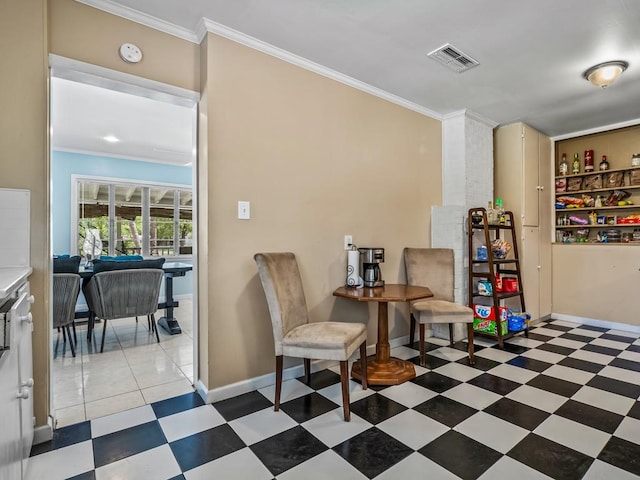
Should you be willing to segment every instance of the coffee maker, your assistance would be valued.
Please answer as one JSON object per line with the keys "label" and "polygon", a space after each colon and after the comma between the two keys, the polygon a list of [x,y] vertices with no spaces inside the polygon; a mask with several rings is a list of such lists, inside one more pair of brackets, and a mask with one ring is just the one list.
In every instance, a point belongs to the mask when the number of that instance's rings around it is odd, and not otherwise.
{"label": "coffee maker", "polygon": [[384,282],[381,278],[379,264],[384,262],[384,248],[375,248],[363,247],[358,249],[362,266],[361,269],[365,287],[379,287],[384,286]]}

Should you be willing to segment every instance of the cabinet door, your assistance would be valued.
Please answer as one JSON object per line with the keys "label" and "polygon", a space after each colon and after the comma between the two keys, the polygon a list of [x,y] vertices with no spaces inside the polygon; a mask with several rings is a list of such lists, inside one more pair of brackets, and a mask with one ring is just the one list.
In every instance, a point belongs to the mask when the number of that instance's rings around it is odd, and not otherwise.
{"label": "cabinet door", "polygon": [[17,343],[19,382],[19,388],[28,395],[20,400],[21,437],[23,472],[26,473],[26,469],[33,441],[34,430],[33,409],[33,372],[32,349],[32,333],[33,325],[30,308],[28,285],[26,289],[21,289],[23,292],[14,306],[15,310],[17,337],[19,337],[14,339]]}
{"label": "cabinet door", "polygon": [[[20,401],[17,396],[18,392],[18,350],[10,349],[0,357],[0,407],[2,411],[0,415],[0,480],[15,480],[21,478],[21,461],[22,457],[21,440],[20,409]],[[17,330],[13,327],[11,334]]]}
{"label": "cabinet door", "polygon": [[539,133],[527,125],[523,125],[523,191],[523,207],[522,212],[523,226],[539,226],[539,188],[540,184],[539,177]]}
{"label": "cabinet door", "polygon": [[520,254],[521,260],[521,265],[522,287],[524,293],[526,310],[534,321],[540,318],[540,309],[539,305],[540,299],[540,281],[539,273],[540,269],[539,256],[539,231],[537,227],[523,227],[522,232],[521,250]]}

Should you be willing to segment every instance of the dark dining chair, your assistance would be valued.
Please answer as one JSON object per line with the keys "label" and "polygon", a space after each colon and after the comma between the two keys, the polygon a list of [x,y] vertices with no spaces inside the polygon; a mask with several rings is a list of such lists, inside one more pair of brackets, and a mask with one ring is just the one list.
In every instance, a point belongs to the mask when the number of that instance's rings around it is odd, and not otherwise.
{"label": "dark dining chair", "polygon": [[[53,327],[58,329],[59,332],[62,331],[64,342],[68,339],[73,358],[76,356],[74,345],[74,339],[77,343],[77,338],[75,334],[75,326],[74,322],[75,314],[75,308],[80,288],[80,276],[76,273],[53,273],[53,280],[52,294],[53,306]],[[71,327],[73,327],[74,337],[71,336]]]}
{"label": "dark dining chair", "polygon": [[158,306],[158,301],[163,274],[163,270],[159,268],[147,268],[145,269],[121,269],[104,271],[94,274],[83,290],[89,307],[94,318],[103,320],[103,330],[100,353],[104,350],[107,320],[143,316],[147,316],[151,327],[150,332],[155,333],[157,342],[160,342],[155,316]]}
{"label": "dark dining chair", "polygon": [[318,359],[339,361],[342,391],[344,420],[348,422],[350,418],[348,360],[359,347],[363,373],[361,383],[363,389],[367,389],[366,360],[366,326],[362,323],[335,322],[331,321],[310,322],[300,274],[294,253],[257,253],[254,257],[268,304],[272,325],[276,359],[276,381],[274,410],[279,411],[282,382],[283,366],[283,355],[304,359],[305,380],[309,383],[310,369],[310,359]]}

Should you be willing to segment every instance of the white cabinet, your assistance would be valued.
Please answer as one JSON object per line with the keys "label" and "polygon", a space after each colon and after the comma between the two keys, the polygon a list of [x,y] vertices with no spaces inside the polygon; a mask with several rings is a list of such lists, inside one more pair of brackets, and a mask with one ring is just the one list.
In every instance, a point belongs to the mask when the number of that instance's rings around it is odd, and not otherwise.
{"label": "white cabinet", "polygon": [[495,129],[494,138],[494,180],[495,198],[503,198],[505,209],[513,211],[515,227],[521,241],[520,255],[522,262],[523,289],[526,307],[533,320],[550,316],[551,312],[551,187],[551,140],[534,129],[523,123],[515,123]]}

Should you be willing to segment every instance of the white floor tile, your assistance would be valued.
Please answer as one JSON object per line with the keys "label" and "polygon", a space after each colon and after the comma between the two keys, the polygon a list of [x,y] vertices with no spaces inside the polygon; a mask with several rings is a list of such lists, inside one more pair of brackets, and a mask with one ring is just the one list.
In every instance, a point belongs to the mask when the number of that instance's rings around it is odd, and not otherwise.
{"label": "white floor tile", "polygon": [[576,350],[569,355],[570,358],[574,358],[586,361],[603,365],[606,365],[613,361],[615,357],[585,350]]}
{"label": "white floor tile", "polygon": [[[291,379],[282,382],[281,399],[281,404],[293,399],[298,398],[314,391],[312,389],[303,383],[295,379]],[[275,385],[271,385],[257,390],[264,395],[268,399],[273,402],[275,398]],[[340,399],[340,405],[342,402]]]}
{"label": "white floor tile", "polygon": [[190,381],[185,378],[179,380],[164,384],[142,389],[142,394],[147,404],[153,403],[158,401],[193,392],[194,390],[193,386]]}
{"label": "white floor tile", "polygon": [[570,328],[576,328],[579,324],[575,322],[572,322],[564,320],[552,320],[550,323],[554,325]]}
{"label": "white floor tile", "polygon": [[629,351],[625,351],[618,355],[618,358],[633,361],[640,363],[640,352]]}
{"label": "white floor tile", "polygon": [[614,433],[616,437],[622,438],[638,445],[640,445],[640,420],[633,418],[629,417],[625,417]]}
{"label": "white floor tile", "polygon": [[568,339],[564,338],[555,338],[547,342],[547,343],[551,345],[556,345],[573,349],[580,349],[586,345],[586,343]]}
{"label": "white floor tile", "polygon": [[240,438],[248,445],[250,445],[294,427],[298,424],[282,410],[275,412],[271,406],[252,414],[234,420],[228,423]]}
{"label": "white floor tile", "polygon": [[236,479],[269,480],[274,477],[249,448],[245,448],[229,454],[188,471],[183,474],[186,480]]}
{"label": "white floor tile", "polygon": [[350,438],[371,428],[371,424],[352,412],[350,422],[345,422],[343,416],[342,408],[340,407],[318,416],[300,425],[303,427],[329,447],[332,447]]}
{"label": "white floor tile", "polygon": [[519,402],[539,409],[551,413],[555,412],[559,407],[567,401],[567,398],[559,395],[526,385],[522,385],[522,386],[509,393],[506,397]]}
{"label": "white floor tile", "polygon": [[482,374],[482,371],[465,365],[453,362],[454,363],[449,363],[435,369],[433,371],[438,373],[458,380],[464,382],[468,381]]}
{"label": "white floor tile", "polygon": [[598,373],[599,375],[633,384],[640,385],[640,372],[612,366],[611,365],[605,367]]}
{"label": "white floor tile", "polygon": [[494,348],[486,348],[475,353],[475,357],[476,356],[504,363],[516,357],[518,355],[500,349]]}
{"label": "white floor tile", "polygon": [[179,439],[216,427],[225,423],[224,418],[211,405],[207,404],[168,416],[160,418],[158,421],[169,443]]}
{"label": "white floor tile", "polygon": [[523,384],[527,383],[532,379],[537,376],[537,373],[531,370],[507,364],[502,364],[487,371],[487,373],[507,379],[516,382]]}
{"label": "white floor tile", "polygon": [[86,441],[63,448],[31,457],[28,463],[27,480],[60,479],[69,478],[94,469],[93,456],[93,449],[91,441]]}
{"label": "white floor tile", "polygon": [[87,419],[95,419],[127,410],[145,405],[145,401],[140,391],[135,389],[134,391],[97,400],[86,402],[85,407]]}
{"label": "white floor tile", "polygon": [[542,327],[536,327],[531,330],[531,333],[533,333],[550,337],[556,337],[560,336],[566,332],[558,330]]}
{"label": "white floor tile", "polygon": [[530,480],[551,480],[551,478],[507,456],[503,456],[481,476],[480,476],[478,480],[498,480],[507,479]]}
{"label": "white floor tile", "polygon": [[441,466],[430,460],[421,454],[416,452],[411,454],[406,458],[392,467],[378,475],[374,480],[387,480],[410,479],[428,478],[430,480],[460,480],[460,478]]}
{"label": "white floor tile", "polygon": [[595,338],[600,337],[603,333],[603,332],[591,330],[580,328],[575,328],[567,332],[571,334],[585,336]]}
{"label": "white floor tile", "polygon": [[381,391],[380,394],[410,408],[424,402],[437,395],[436,393],[410,382],[406,382],[400,385],[395,385],[387,388]]}
{"label": "white floor tile", "polygon": [[533,348],[521,354],[524,357],[529,358],[549,363],[555,364],[567,357],[566,356],[543,350]]}
{"label": "white floor tile", "polygon": [[529,348],[535,348],[544,343],[540,341],[525,337],[520,335],[508,339],[506,342],[515,345],[517,345]]}
{"label": "white floor tile", "polygon": [[339,455],[332,450],[328,450],[286,471],[278,476],[278,480],[297,480],[301,479],[310,480],[324,480],[329,479],[352,480],[364,480],[368,478],[357,470]]}
{"label": "white floor tile", "polygon": [[453,428],[455,430],[494,449],[495,450],[505,454],[528,435],[529,431],[516,425],[483,412],[478,412]]}
{"label": "white floor tile", "polygon": [[83,402],[82,404],[64,408],[58,409],[57,408],[55,412],[56,416],[56,428],[59,428],[82,422],[86,420],[85,404]]}
{"label": "white floor tile", "polygon": [[419,355],[419,351],[405,346],[398,346],[400,347],[395,347],[391,349],[391,356],[397,358],[405,360],[415,357]]}
{"label": "white floor tile", "polygon": [[378,424],[377,428],[392,436],[413,449],[417,450],[434,440],[449,430],[449,428],[427,416],[413,410],[406,410]]}
{"label": "white floor tile", "polygon": [[532,432],[555,442],[569,447],[592,457],[597,457],[600,452],[610,439],[610,435],[604,432],[556,415],[551,415]]}
{"label": "white floor tile", "polygon": [[639,477],[631,473],[616,467],[608,463],[596,459],[584,476],[582,480],[638,480]]}
{"label": "white floor tile", "polygon": [[[348,382],[349,388],[350,403],[353,403],[361,399],[376,393],[373,389],[369,388],[363,391],[361,383],[351,380]],[[332,401],[338,405],[342,405],[342,396],[341,383],[337,383],[316,391],[320,394]],[[266,397],[273,401],[272,397]],[[259,391],[263,394],[262,390]]]}
{"label": "white floor tile", "polygon": [[553,365],[543,372],[546,375],[563,380],[582,385],[584,385],[590,381],[596,374],[589,372],[559,365]]}
{"label": "white floor tile", "polygon": [[146,405],[99,418],[91,420],[91,429],[92,437],[94,438],[116,432],[131,427],[139,425],[156,420],[156,416],[151,406]]}
{"label": "white floor tile", "polygon": [[161,446],[123,459],[103,466],[96,469],[95,474],[96,480],[139,479],[152,480],[165,480],[181,473],[180,468],[172,453],[170,446],[166,444]]}
{"label": "white floor tile", "polygon": [[471,406],[476,409],[481,410],[487,407],[502,398],[501,396],[488,390],[466,383],[463,383],[442,393],[442,396],[452,399],[460,403]]}
{"label": "white floor tile", "polygon": [[633,399],[626,397],[588,386],[584,386],[571,397],[574,400],[613,412],[622,415],[626,415],[635,401]]}
{"label": "white floor tile", "polygon": [[629,343],[615,341],[601,338],[597,338],[590,342],[590,344],[620,350],[625,350],[629,345]]}
{"label": "white floor tile", "polygon": [[450,361],[454,362],[468,356],[468,352],[455,349],[448,346],[445,346],[429,351],[428,354],[437,357]]}

